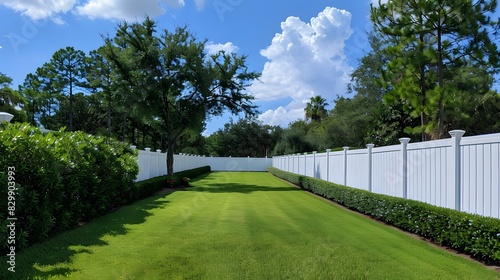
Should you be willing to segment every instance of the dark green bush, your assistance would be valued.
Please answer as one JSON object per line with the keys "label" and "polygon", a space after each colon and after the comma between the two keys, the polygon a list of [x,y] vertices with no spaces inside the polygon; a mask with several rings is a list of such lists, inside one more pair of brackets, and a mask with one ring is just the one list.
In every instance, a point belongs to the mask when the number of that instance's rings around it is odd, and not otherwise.
{"label": "dark green bush", "polygon": [[452,248],[460,252],[468,254],[477,259],[487,263],[500,264],[500,219],[485,217],[440,207],[417,201],[377,194],[328,182],[313,178],[286,172],[269,166],[268,171],[276,176],[298,185],[305,189],[339,203],[347,207],[410,232],[423,236],[438,244]]}
{"label": "dark green bush", "polygon": [[[202,167],[196,168],[175,173],[173,176],[168,176],[168,175],[156,177],[135,183],[134,188],[131,199],[135,200],[147,197],[152,195],[161,189],[167,187],[174,187],[179,186],[182,179],[186,177],[191,179],[210,172],[211,171],[210,166],[204,166]],[[171,184],[167,181],[176,182],[176,184]]]}
{"label": "dark green bush", "polygon": [[[131,194],[138,171],[137,152],[120,142],[104,137],[96,137],[80,132],[69,133],[61,132],[42,134],[40,130],[27,124],[9,124],[5,123],[0,125],[0,195],[5,198],[0,200],[0,209],[7,209],[7,188],[9,167],[16,168],[13,177],[17,188],[15,198],[16,236],[16,249],[21,249],[61,232],[74,227],[80,223],[89,221],[108,212],[113,209],[130,201]],[[1,228],[0,232],[1,236],[7,236],[6,221],[7,215],[6,211],[0,211]],[[6,249],[7,242],[2,242],[2,252]]]}
{"label": "dark green bush", "polygon": [[196,168],[179,172],[175,173],[174,172],[173,179],[176,180],[178,182],[179,182],[183,179],[181,178],[189,178],[191,179],[207,173],[211,172],[211,167],[209,166],[204,166],[202,167]]}

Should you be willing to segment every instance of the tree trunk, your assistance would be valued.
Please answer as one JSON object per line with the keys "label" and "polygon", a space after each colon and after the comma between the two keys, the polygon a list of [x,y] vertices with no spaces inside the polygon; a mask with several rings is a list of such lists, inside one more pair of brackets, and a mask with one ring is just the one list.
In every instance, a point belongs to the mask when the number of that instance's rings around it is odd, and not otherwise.
{"label": "tree trunk", "polygon": [[[423,109],[421,113],[421,120],[422,132],[421,134],[422,138],[422,142],[427,141],[428,139],[426,131],[426,127],[428,123],[428,119],[426,114],[424,110],[425,110],[426,106],[426,78],[425,65],[425,61],[421,61],[420,72],[420,86],[422,97],[422,107]],[[424,39],[424,35],[425,34],[421,33],[419,39],[421,43],[420,50],[421,53],[423,54],[425,50],[423,45]]]}
{"label": "tree trunk", "polygon": [[439,107],[438,128],[438,139],[444,138],[444,87],[443,64],[443,60],[442,37],[441,30],[442,29],[438,28],[437,33],[438,39],[437,37],[438,49],[438,78],[439,100]]}
{"label": "tree trunk", "polygon": [[33,98],[32,107],[32,125],[34,126],[36,125],[35,120],[35,102]]}
{"label": "tree trunk", "polygon": [[69,131],[73,131],[73,88],[72,73],[70,70],[69,76],[70,74],[69,81],[70,79],[69,98]]}
{"label": "tree trunk", "polygon": [[167,153],[167,157],[166,161],[167,167],[167,175],[171,176],[174,172],[173,167],[174,160],[174,156],[175,140],[170,139],[168,140]]}
{"label": "tree trunk", "polygon": [[152,144],[154,150],[157,150],[157,138],[156,136],[157,134],[153,132],[152,138],[153,144],[153,146]]}
{"label": "tree trunk", "polygon": [[146,141],[145,143],[146,137],[146,130],[147,130],[145,126],[143,124],[142,129],[142,146],[145,147],[146,147]]}
{"label": "tree trunk", "polygon": [[[131,120],[131,143],[135,145],[138,145],[136,144],[137,142],[135,136],[136,136],[135,134],[136,126],[135,121]],[[142,148],[144,148],[143,146]]]}

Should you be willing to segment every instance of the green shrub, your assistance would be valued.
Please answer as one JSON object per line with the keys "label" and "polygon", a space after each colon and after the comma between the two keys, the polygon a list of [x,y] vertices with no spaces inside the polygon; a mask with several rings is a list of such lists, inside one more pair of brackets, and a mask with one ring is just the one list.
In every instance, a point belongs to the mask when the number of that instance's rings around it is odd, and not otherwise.
{"label": "green shrub", "polygon": [[[138,174],[137,152],[120,142],[104,137],[96,137],[80,132],[58,132],[45,135],[37,128],[22,123],[10,124],[5,123],[0,125],[0,172],[1,196],[5,198],[0,200],[0,209],[7,209],[7,187],[9,167],[16,169],[13,175],[16,185],[15,203],[16,231],[16,249],[21,249],[54,235],[100,216],[119,206],[129,202],[133,188],[133,181]],[[1,228],[0,232],[1,236],[7,236],[6,221],[7,215],[6,211],[0,211]],[[7,242],[2,242],[2,252],[6,249]]]}
{"label": "green shrub", "polygon": [[191,179],[210,172],[211,171],[210,166],[205,166],[196,168],[175,173],[171,176],[166,175],[162,176],[156,177],[135,183],[134,188],[132,195],[131,200],[136,200],[147,197],[152,195],[161,189],[167,187],[175,187],[180,185],[183,178],[189,178]]}
{"label": "green shrub", "polygon": [[487,263],[500,264],[500,219],[491,218],[440,207],[417,201],[383,195],[344,186],[309,177],[286,172],[269,166],[268,171],[276,176],[298,185],[305,189],[341,204],[347,207],[410,232],[414,233],[429,239],[435,243],[455,249]]}

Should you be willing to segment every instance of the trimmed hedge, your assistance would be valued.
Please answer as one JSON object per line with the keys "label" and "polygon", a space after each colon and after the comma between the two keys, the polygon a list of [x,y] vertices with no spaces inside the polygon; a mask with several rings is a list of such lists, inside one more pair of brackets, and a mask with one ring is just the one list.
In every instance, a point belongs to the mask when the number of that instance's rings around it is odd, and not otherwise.
{"label": "trimmed hedge", "polygon": [[171,187],[176,185],[169,184],[167,181],[176,181],[178,186],[182,178],[189,178],[191,179],[207,173],[211,172],[210,166],[204,166],[197,168],[174,173],[173,177],[168,175],[156,177],[135,183],[134,188],[133,196],[134,200],[144,198],[152,195],[161,189],[167,187]]}
{"label": "trimmed hedge", "polygon": [[[42,242],[50,237],[106,214],[112,210],[129,203],[151,195],[165,186],[168,179],[179,182],[186,177],[192,178],[211,171],[209,166],[194,169],[176,173],[171,177],[165,176],[134,183],[139,170],[137,159],[138,152],[125,144],[110,138],[89,135],[81,132],[59,132],[44,134],[39,129],[28,124],[14,123],[2,123],[0,129],[0,196],[4,198],[0,200],[0,223],[0,234],[5,238],[0,247],[1,254],[7,253],[8,246],[15,245],[17,252],[35,243]],[[15,222],[15,244],[9,244],[7,239],[9,232],[7,217],[18,218]],[[7,211],[9,206],[12,214]]]}
{"label": "trimmed hedge", "polygon": [[409,232],[414,233],[431,240],[433,242],[467,254],[474,258],[490,264],[500,264],[500,219],[491,218],[440,207],[417,201],[383,195],[340,185],[309,177],[283,171],[269,166],[268,171],[274,175],[288,181],[314,193],[339,203],[349,208],[368,215]]}
{"label": "trimmed hedge", "polygon": [[[125,144],[109,138],[92,136],[81,132],[59,132],[44,134],[39,129],[28,124],[17,123],[13,124],[3,123],[0,127],[0,197],[0,232],[3,239],[8,236],[7,227],[7,215],[17,218],[15,225],[15,246],[18,251],[32,244],[43,241],[52,236],[103,215],[116,208],[129,202],[134,185],[134,180],[138,174],[137,151],[131,149]],[[0,249],[3,253],[7,248],[7,242],[2,242]],[[12,214],[7,212],[8,206],[13,210]],[[12,197],[10,205],[7,200],[9,196]]]}

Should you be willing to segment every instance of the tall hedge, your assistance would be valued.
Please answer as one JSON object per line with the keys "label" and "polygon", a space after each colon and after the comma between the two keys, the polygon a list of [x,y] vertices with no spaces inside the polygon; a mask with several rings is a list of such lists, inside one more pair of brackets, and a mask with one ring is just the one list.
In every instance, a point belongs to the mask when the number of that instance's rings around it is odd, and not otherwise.
{"label": "tall hedge", "polygon": [[356,211],[369,215],[374,218],[429,239],[436,243],[467,254],[483,262],[500,265],[500,219],[491,218],[436,206],[422,202],[373,193],[363,190],[348,187],[301,175],[283,171],[276,168],[271,167],[267,170],[274,175],[288,181],[314,193],[334,201]]}
{"label": "tall hedge", "polygon": [[[8,233],[8,214],[16,218],[16,248],[21,249],[68,229],[75,227],[80,223],[86,222],[130,201],[133,197],[134,185],[133,181],[138,174],[137,153],[125,144],[105,137],[93,136],[80,132],[57,132],[44,135],[38,128],[25,124],[12,124],[2,123],[0,128],[0,234],[4,239]],[[6,209],[14,204],[8,204],[8,196],[14,197],[15,211],[10,213]],[[15,193],[8,191],[15,181]],[[7,242],[2,242],[2,253],[7,247]]]}

